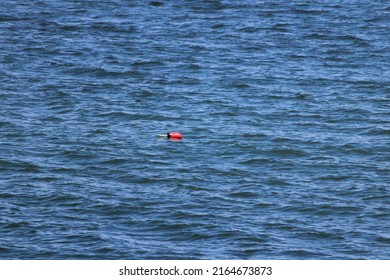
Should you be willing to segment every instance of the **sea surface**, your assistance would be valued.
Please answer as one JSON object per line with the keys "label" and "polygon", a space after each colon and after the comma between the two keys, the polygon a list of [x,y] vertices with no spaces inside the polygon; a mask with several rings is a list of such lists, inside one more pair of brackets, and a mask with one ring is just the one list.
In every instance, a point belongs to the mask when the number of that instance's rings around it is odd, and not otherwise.
{"label": "sea surface", "polygon": [[[200,0],[141,1],[119,0],[92,1],[70,0],[3,0],[0,7],[0,259],[390,259],[390,2],[386,0],[337,1],[319,0],[266,1]],[[173,141],[155,136],[178,130],[185,136],[181,141]]]}

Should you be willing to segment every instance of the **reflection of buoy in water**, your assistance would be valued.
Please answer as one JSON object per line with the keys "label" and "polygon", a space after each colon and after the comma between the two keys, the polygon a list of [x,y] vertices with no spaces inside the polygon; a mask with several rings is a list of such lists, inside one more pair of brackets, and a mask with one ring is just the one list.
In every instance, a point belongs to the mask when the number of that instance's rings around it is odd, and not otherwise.
{"label": "reflection of buoy in water", "polygon": [[182,134],[179,132],[170,132],[166,134],[161,134],[157,136],[162,137],[173,140],[179,140],[183,138]]}

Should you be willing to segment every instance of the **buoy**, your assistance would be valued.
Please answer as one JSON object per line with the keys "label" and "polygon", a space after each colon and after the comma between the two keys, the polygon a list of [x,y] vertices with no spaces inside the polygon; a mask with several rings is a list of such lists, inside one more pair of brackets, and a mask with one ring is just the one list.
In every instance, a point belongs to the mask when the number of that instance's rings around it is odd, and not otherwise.
{"label": "buoy", "polygon": [[157,136],[162,137],[164,137],[168,139],[175,140],[179,140],[183,138],[182,134],[179,132],[170,132],[166,134],[161,134]]}
{"label": "buoy", "polygon": [[171,139],[182,139],[182,134],[179,132],[171,132],[167,134],[168,138]]}

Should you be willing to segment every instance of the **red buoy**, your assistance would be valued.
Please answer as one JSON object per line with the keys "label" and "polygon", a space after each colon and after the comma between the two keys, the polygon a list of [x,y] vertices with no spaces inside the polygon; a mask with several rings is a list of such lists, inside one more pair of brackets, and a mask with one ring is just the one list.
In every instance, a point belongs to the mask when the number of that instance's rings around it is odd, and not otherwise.
{"label": "red buoy", "polygon": [[172,140],[181,140],[183,137],[181,133],[179,132],[168,132],[170,133],[163,134],[159,134],[156,136],[160,137],[165,138]]}
{"label": "red buoy", "polygon": [[167,134],[168,139],[177,140],[182,139],[183,137],[181,133],[179,132],[171,132]]}

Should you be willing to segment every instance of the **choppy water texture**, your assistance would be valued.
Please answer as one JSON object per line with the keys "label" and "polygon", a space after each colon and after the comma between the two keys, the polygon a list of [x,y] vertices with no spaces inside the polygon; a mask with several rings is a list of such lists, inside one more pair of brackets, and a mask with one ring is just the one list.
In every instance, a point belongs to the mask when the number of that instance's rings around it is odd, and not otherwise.
{"label": "choppy water texture", "polygon": [[[390,253],[390,28],[390,1],[249,1],[139,1],[113,0],[99,1],[19,0],[0,3],[0,259],[390,259]],[[177,130],[184,134],[183,141],[171,141],[157,138],[156,134]]]}

